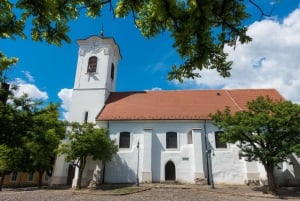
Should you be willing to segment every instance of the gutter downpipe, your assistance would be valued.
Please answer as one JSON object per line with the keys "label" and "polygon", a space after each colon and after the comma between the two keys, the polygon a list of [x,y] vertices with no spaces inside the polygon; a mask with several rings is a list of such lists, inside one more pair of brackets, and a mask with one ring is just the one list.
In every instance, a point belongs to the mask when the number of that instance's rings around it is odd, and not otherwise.
{"label": "gutter downpipe", "polygon": [[211,189],[215,189],[213,177],[212,170],[212,163],[211,152],[212,152],[210,144],[209,146],[208,135],[206,127],[206,120],[204,120],[204,129],[205,145],[206,161],[207,170],[208,176],[208,186],[209,184]]}

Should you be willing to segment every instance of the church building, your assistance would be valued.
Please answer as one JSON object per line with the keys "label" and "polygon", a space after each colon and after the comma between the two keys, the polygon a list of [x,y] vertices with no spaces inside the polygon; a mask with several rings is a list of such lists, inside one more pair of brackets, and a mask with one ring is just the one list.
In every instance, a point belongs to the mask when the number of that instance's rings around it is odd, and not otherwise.
{"label": "church building", "polygon": [[[118,62],[121,58],[119,47],[113,38],[94,35],[76,42],[79,46],[77,67],[72,98],[69,113],[69,121],[96,123],[97,126],[109,129],[110,138],[114,140],[119,149],[111,161],[105,164],[89,159],[84,172],[82,184],[87,186],[92,183],[125,183],[146,182],[159,182],[174,181],[186,183],[206,183],[208,177],[216,183],[231,184],[259,183],[265,181],[266,175],[263,166],[257,162],[248,162],[241,156],[239,148],[234,144],[223,143],[219,140],[222,133],[214,124],[209,115],[228,106],[234,111],[239,111],[245,109],[247,101],[255,99],[259,96],[268,96],[273,99],[284,99],[275,89],[245,89],[189,90],[157,91],[139,91],[119,92],[115,91],[117,78]],[[59,156],[56,161],[54,172],[50,180],[51,185],[56,185],[76,183],[77,175],[72,166],[64,161],[64,156]],[[283,164],[281,168],[276,171],[279,181],[283,183],[300,175],[289,164]],[[299,164],[300,159],[295,156],[294,160]]]}

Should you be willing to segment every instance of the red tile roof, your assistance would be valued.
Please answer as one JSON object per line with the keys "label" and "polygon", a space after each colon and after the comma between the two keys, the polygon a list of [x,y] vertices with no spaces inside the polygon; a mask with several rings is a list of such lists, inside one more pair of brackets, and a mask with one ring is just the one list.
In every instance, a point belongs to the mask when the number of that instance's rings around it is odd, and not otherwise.
{"label": "red tile roof", "polygon": [[129,92],[112,92],[109,97],[104,107],[97,117],[97,121],[110,120],[189,120],[210,119],[209,114],[217,111],[218,110],[222,110],[227,106],[229,106],[233,112],[245,109],[246,103],[250,100],[256,99],[259,96],[268,96],[273,99],[278,100],[285,99],[274,89],[238,89],[234,90],[199,90],[165,91],[151,91]]}

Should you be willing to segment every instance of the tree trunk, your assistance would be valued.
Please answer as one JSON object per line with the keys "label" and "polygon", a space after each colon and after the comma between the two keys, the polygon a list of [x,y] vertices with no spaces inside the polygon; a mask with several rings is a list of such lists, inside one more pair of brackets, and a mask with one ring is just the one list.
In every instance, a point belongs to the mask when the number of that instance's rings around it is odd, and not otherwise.
{"label": "tree trunk", "polygon": [[268,181],[268,190],[267,188],[268,193],[275,194],[277,194],[277,186],[274,173],[274,165],[272,164],[266,164],[268,165],[264,165],[267,175]]}
{"label": "tree trunk", "polygon": [[38,171],[39,175],[38,176],[38,188],[40,189],[42,186],[42,180],[43,172],[45,171]]}
{"label": "tree trunk", "polygon": [[83,170],[80,166],[79,169],[77,181],[76,187],[77,189],[81,189],[81,184],[83,172]]}
{"label": "tree trunk", "polygon": [[103,166],[102,179],[102,184],[106,183],[105,182],[105,162],[103,160]]}
{"label": "tree trunk", "polygon": [[2,188],[4,180],[5,174],[4,173],[0,173],[1,180],[0,183],[0,191],[2,191]]}
{"label": "tree trunk", "polygon": [[83,171],[85,167],[86,161],[86,156],[84,156],[80,158],[79,166],[78,169],[79,169],[78,174],[77,182],[76,187],[77,189],[81,189],[81,185],[82,179]]}

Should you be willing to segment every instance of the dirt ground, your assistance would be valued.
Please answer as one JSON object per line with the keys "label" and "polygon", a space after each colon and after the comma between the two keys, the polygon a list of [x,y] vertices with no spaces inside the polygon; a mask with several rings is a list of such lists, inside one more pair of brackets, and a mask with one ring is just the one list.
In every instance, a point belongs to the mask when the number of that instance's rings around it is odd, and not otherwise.
{"label": "dirt ground", "polygon": [[4,189],[0,194],[0,201],[44,201],[48,200],[55,201],[102,201],[119,201],[123,200],[138,201],[154,200],[157,201],[195,201],[197,200],[204,201],[259,201],[300,200],[300,188],[284,188],[280,189],[280,197],[262,193],[264,189],[259,187],[237,186],[218,186],[214,189],[212,189],[208,186],[190,185],[179,185],[157,184],[143,184],[139,187],[126,185],[105,185],[95,189],[88,189],[76,190],[68,188],[60,189],[51,189],[47,188],[41,189],[31,188],[9,189]]}

